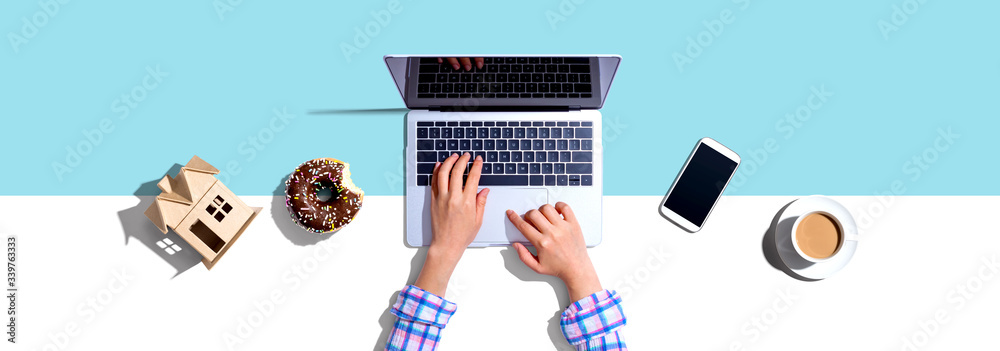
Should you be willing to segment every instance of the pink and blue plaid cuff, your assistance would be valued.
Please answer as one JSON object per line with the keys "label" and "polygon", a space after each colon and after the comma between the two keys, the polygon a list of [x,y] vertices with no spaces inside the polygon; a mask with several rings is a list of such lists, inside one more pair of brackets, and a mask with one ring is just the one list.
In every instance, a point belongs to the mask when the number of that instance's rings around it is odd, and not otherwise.
{"label": "pink and blue plaid cuff", "polygon": [[594,338],[582,343],[574,345],[578,351],[628,351],[627,347],[623,339],[620,334],[621,330],[619,329],[599,337]]}
{"label": "pink and blue plaid cuff", "polygon": [[457,309],[457,305],[442,298],[410,284],[401,291],[391,311],[398,318],[384,349],[393,351],[400,350],[434,350],[440,340],[440,333]]}
{"label": "pink and blue plaid cuff", "polygon": [[409,285],[401,291],[392,310],[393,314],[402,319],[431,325],[443,329],[457,309],[457,305],[438,296],[413,285]]}
{"label": "pink and blue plaid cuff", "polygon": [[592,347],[603,347],[597,349],[618,350],[625,350],[626,348],[618,333],[619,329],[627,323],[621,305],[621,298],[615,291],[603,290],[573,303],[563,312],[560,323],[564,335],[569,343],[578,347],[578,349],[586,350]]}
{"label": "pink and blue plaid cuff", "polygon": [[[457,305],[415,286],[409,285],[401,291],[391,311],[398,318],[386,344],[386,350],[397,350],[414,351],[434,350],[440,340],[440,333],[457,309]],[[561,323],[563,333],[569,343],[583,351],[613,351],[628,350],[620,335],[620,328],[627,323],[621,307],[621,297],[613,291],[604,290],[574,303],[562,314]]]}

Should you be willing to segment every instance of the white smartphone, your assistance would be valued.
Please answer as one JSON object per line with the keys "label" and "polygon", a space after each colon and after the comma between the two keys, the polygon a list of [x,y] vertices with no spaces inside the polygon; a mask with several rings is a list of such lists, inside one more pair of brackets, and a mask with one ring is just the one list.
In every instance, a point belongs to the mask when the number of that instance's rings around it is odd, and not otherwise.
{"label": "white smartphone", "polygon": [[693,233],[699,231],[704,225],[712,210],[739,166],[740,158],[738,154],[711,138],[702,138],[697,144],[689,156],[682,169],[659,206],[659,214],[686,231]]}

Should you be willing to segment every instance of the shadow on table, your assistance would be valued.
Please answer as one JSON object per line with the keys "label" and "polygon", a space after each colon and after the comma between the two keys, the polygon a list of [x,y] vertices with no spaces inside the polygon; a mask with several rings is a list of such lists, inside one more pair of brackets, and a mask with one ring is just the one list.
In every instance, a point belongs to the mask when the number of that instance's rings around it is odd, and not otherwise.
{"label": "shadow on table", "polygon": [[[558,306],[554,315],[549,320],[547,331],[554,347],[558,350],[576,350],[566,340],[562,333],[560,326],[560,319],[564,308],[569,305],[569,296],[564,283],[557,277],[538,274],[532,271],[520,261],[516,251],[512,248],[506,248],[500,252],[504,260],[505,268],[521,281],[542,281],[548,283],[552,288],[557,297]],[[397,317],[391,313],[392,305],[396,302],[400,289],[388,295],[387,307],[378,319],[378,323],[382,330],[373,348],[376,351],[383,350],[394,327]],[[411,266],[406,285],[414,284],[426,260],[428,247],[419,247],[411,260]]]}
{"label": "shadow on table", "polygon": [[294,223],[286,207],[285,200],[285,182],[289,175],[286,175],[281,178],[272,194],[271,214],[272,220],[283,235],[292,243],[299,246],[307,246],[314,245],[333,236],[336,232],[324,233],[316,233],[310,232],[300,227]]}
{"label": "shadow on table", "polygon": [[[388,306],[383,312],[377,322],[382,329],[382,331],[374,346],[373,350],[378,351],[383,350],[396,321],[396,316],[391,313],[392,306],[396,301],[397,297],[401,290],[398,290],[390,294],[387,304]],[[411,265],[409,274],[407,278],[406,285],[414,284],[426,260],[428,247],[421,247],[417,249],[416,253],[411,260]]]}
{"label": "shadow on table", "polygon": [[406,108],[382,108],[360,109],[336,109],[332,108],[328,109],[311,110],[307,112],[312,115],[370,115],[389,114],[393,114],[401,112],[405,113],[410,110]]}
{"label": "shadow on table", "polygon": [[789,244],[784,242],[791,240],[789,233],[796,218],[788,218],[783,221],[779,222],[782,212],[792,204],[792,201],[784,206],[776,213],[762,239],[762,250],[766,261],[774,268],[781,271],[795,279],[803,281],[817,281],[817,279],[812,279],[804,277],[794,272],[781,258],[778,251],[777,235],[783,235],[782,243]]}
{"label": "shadow on table", "polygon": [[555,349],[560,350],[575,350],[575,348],[568,343],[562,332],[560,324],[562,312],[570,303],[567,289],[563,281],[557,277],[553,276],[538,274],[532,270],[521,261],[517,252],[513,247],[508,247],[500,251],[503,260],[505,268],[513,275],[520,280],[525,282],[536,281],[544,282],[551,286],[557,298],[558,304],[555,314],[548,321],[547,333]]}
{"label": "shadow on table", "polygon": [[[138,240],[176,270],[172,279],[201,262],[202,256],[172,230],[165,234],[160,231],[144,214],[147,208],[154,202],[155,198],[160,191],[156,184],[162,179],[162,176],[153,180],[141,184],[133,194],[139,199],[139,204],[133,207],[119,211],[118,215],[124,235],[126,247],[132,237]],[[183,165],[175,164],[163,175],[175,176],[180,170]],[[158,241],[175,252],[170,253],[159,246]],[[172,244],[168,246],[164,240],[169,240]]]}

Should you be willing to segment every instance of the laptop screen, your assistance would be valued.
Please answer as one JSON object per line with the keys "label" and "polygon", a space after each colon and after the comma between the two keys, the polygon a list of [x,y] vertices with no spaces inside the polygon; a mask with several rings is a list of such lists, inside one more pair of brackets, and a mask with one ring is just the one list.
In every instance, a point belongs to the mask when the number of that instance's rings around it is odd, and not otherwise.
{"label": "laptop screen", "polygon": [[442,109],[457,108],[468,110],[492,108],[518,110],[573,109],[598,109],[602,107],[621,59],[620,56],[606,55],[492,55],[488,56],[422,55],[387,55],[384,59],[403,100],[409,109]]}

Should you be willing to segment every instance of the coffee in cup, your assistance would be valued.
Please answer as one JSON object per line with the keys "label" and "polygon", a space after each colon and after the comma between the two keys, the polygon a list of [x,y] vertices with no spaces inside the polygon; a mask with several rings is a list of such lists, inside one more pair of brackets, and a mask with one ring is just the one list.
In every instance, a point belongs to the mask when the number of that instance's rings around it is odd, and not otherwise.
{"label": "coffee in cup", "polygon": [[844,231],[838,219],[828,213],[816,211],[800,216],[793,227],[793,242],[796,249],[802,257],[810,261],[817,262],[822,261],[834,256],[841,248],[845,240]]}

